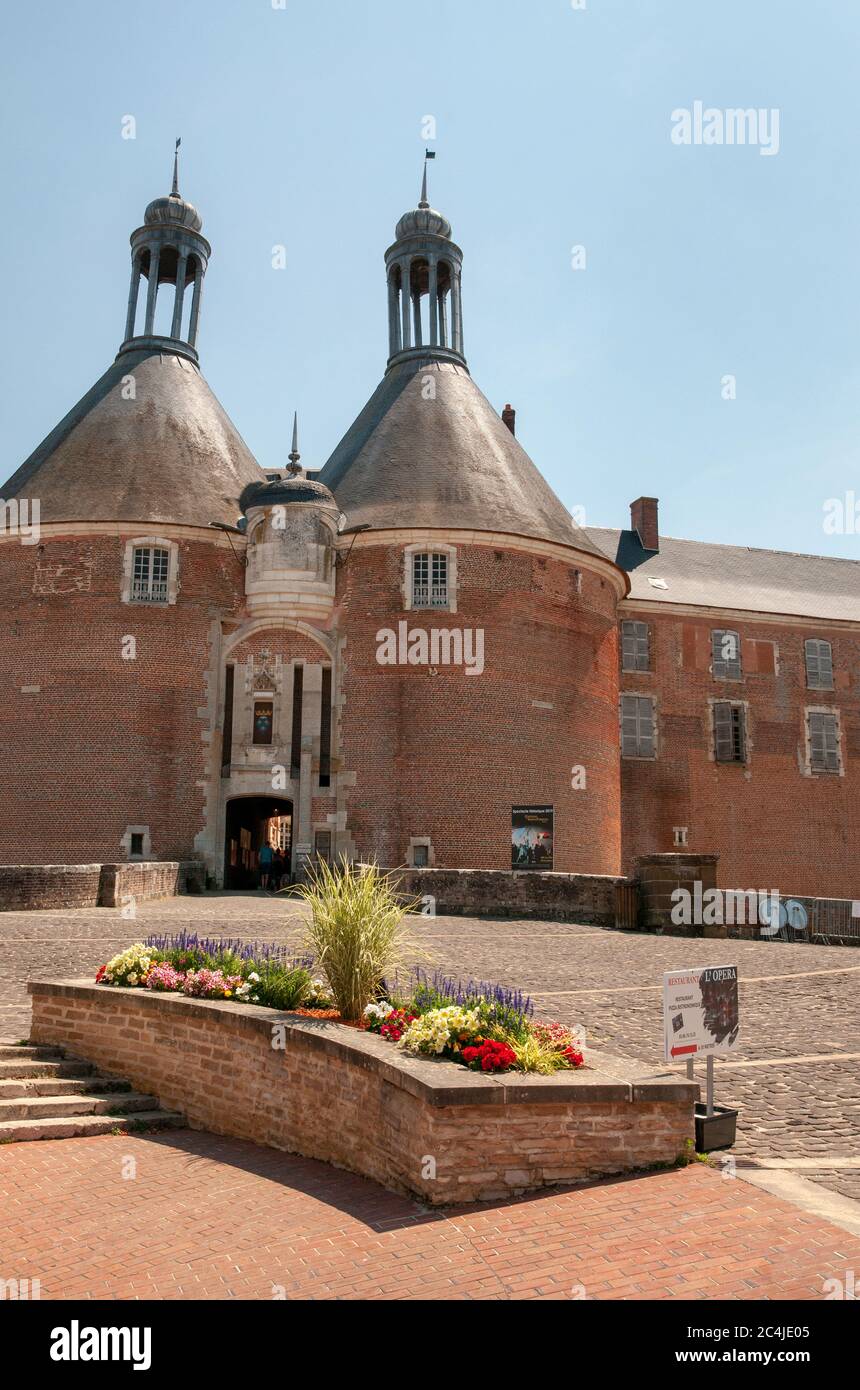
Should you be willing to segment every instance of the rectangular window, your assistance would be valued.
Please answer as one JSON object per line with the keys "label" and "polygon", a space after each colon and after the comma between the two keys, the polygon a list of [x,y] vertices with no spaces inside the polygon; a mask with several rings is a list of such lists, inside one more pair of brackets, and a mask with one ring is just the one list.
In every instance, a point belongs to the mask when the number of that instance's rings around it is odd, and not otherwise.
{"label": "rectangular window", "polygon": [[805,643],[806,684],[809,689],[833,689],[832,647],[828,641],[817,639],[809,639]]}
{"label": "rectangular window", "polygon": [[414,554],[413,559],[412,608],[444,609],[448,607],[448,558],[445,553],[427,553]]}
{"label": "rectangular window", "polygon": [[622,670],[626,672],[645,671],[650,670],[649,631],[647,623],[636,621],[622,621]]}
{"label": "rectangular window", "polygon": [[621,696],[621,749],[623,757],[651,759],[656,756],[655,721],[654,701],[651,697],[625,694]]}
{"label": "rectangular window", "polygon": [[839,753],[839,727],[837,714],[813,711],[809,711],[807,716],[808,724],[809,759],[810,771],[820,773],[840,773]]}
{"label": "rectangular window", "polygon": [[316,831],[314,844],[315,854],[318,859],[323,859],[329,862],[331,858],[331,831]]}
{"label": "rectangular window", "polygon": [[130,838],[130,854],[133,856],[142,856],[144,851],[144,837],[142,833],[132,832]]}
{"label": "rectangular window", "polygon": [[164,604],[168,603],[169,550],[157,547],[135,547],[133,553],[133,564],[131,598],[133,602]]}
{"label": "rectangular window", "polygon": [[254,705],[253,728],[253,744],[258,745],[271,745],[273,741],[273,702],[269,700],[255,700]]}
{"label": "rectangular window", "polygon": [[740,638],[738,632],[727,630],[713,630],[712,635],[712,674],[717,679],[740,680],[742,676],[741,649]]}
{"label": "rectangular window", "polygon": [[412,851],[413,867],[420,868],[428,867],[429,859],[429,851],[427,845],[414,845]]}
{"label": "rectangular window", "polygon": [[222,776],[229,776],[232,758],[233,711],[234,701],[234,677],[235,667],[231,664],[226,666],[225,677],[225,689],[222,743]]}
{"label": "rectangular window", "polygon": [[746,763],[746,743],[745,710],[742,705],[725,702],[718,702],[713,705],[714,731],[714,751],[716,761],[726,763]]}
{"label": "rectangular window", "polygon": [[303,679],[303,665],[295,665],[294,670],[292,719],[291,740],[291,779],[297,780],[300,775],[302,731]]}
{"label": "rectangular window", "polygon": [[331,756],[331,706],[332,672],[330,667],[322,667],[321,694],[321,714],[319,768],[319,787],[330,787]]}

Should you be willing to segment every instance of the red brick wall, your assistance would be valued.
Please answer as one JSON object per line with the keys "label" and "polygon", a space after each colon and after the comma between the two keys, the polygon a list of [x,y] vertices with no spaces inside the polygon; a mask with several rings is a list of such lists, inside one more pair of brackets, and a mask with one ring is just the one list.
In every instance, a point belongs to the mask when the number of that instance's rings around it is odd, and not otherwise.
{"label": "red brick wall", "polygon": [[[583,568],[578,582],[572,565],[515,551],[463,545],[457,547],[458,613],[404,612],[402,605],[403,546],[356,547],[339,575],[340,620],[348,637],[344,651],[342,729],[344,766],[358,775],[347,805],[358,854],[394,865],[406,861],[410,837],[431,836],[437,867],[510,868],[511,809],[515,805],[554,805],[556,871],[617,874],[620,860],[617,692],[617,632],[612,584]],[[466,676],[462,667],[399,667],[378,665],[376,632],[383,628],[395,629],[402,618],[419,628],[484,628],[485,668],[482,675]],[[587,774],[586,790],[572,790],[571,769],[581,765]]]}
{"label": "red brick wall", "polygon": [[[122,857],[121,838],[128,824],[150,825],[153,857],[169,860],[190,859],[203,816],[204,723],[197,714],[208,698],[204,677],[210,658],[210,628],[214,617],[235,611],[243,593],[244,569],[227,548],[205,541],[179,540],[179,602],[166,608],[121,603],[124,542],[117,536],[44,537],[41,547],[7,543],[0,547],[0,740],[10,772],[0,804],[0,855],[7,862],[80,863],[117,860]],[[123,660],[122,639],[129,634],[137,639],[137,659]],[[24,686],[40,686],[38,693],[22,694]],[[128,537],[144,533],[139,526]]]}
{"label": "red brick wall", "polygon": [[[657,696],[659,755],[654,762],[622,760],[624,868],[632,872],[634,856],[673,850],[673,826],[689,827],[689,851],[719,854],[718,881],[721,887],[777,889],[784,893],[857,898],[860,894],[860,715],[860,633],[817,625],[696,618],[632,610],[626,615],[648,621],[651,630],[652,672],[622,674],[622,689]],[[804,756],[804,707],[830,707],[840,711],[845,775],[804,776],[799,768]],[[708,698],[748,701],[749,762],[746,766],[713,762]],[[743,678],[741,682],[715,680],[710,673],[710,629],[738,630],[743,642]],[[835,690],[807,690],[803,643],[808,636],[832,642]]]}
{"label": "red brick wall", "polygon": [[[682,1079],[641,1081],[614,1062],[611,1075],[596,1069],[533,1079],[518,1073],[489,1079],[448,1061],[425,1059],[419,1066],[382,1039],[336,1025],[264,1009],[78,983],[41,982],[30,985],[33,1005],[32,1041],[57,1045],[133,1082],[134,1086],[185,1114],[193,1127],[235,1136],[331,1162],[433,1204],[491,1200],[537,1188],[674,1161],[693,1137],[693,1106],[699,1087]],[[284,1024],[284,1049],[273,1047],[273,1024]]]}

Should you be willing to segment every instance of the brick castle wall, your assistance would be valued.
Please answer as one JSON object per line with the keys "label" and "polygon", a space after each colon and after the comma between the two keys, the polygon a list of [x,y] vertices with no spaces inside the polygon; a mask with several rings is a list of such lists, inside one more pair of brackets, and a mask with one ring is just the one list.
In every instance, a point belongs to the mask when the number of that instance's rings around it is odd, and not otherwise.
{"label": "brick castle wall", "polygon": [[[632,873],[636,856],[673,851],[673,826],[688,826],[687,851],[719,854],[720,888],[777,889],[784,893],[853,898],[860,896],[860,713],[860,633],[819,625],[714,619],[710,622],[631,608],[625,615],[647,621],[651,631],[652,671],[621,674],[622,690],[657,697],[658,755],[655,761],[621,760],[624,872]],[[805,706],[840,710],[845,775],[803,775]],[[708,700],[746,701],[749,760],[746,765],[715,763]],[[715,680],[711,674],[710,634],[713,627],[739,631],[743,646],[743,680]],[[803,643],[808,636],[832,642],[835,690],[807,690]]]}
{"label": "brick castle wall", "polygon": [[[403,610],[403,546],[358,546],[340,573],[339,620],[344,632],[342,728],[344,763],[357,777],[347,804],[358,856],[398,865],[407,861],[410,838],[430,837],[438,866],[510,869],[511,811],[516,804],[555,807],[555,871],[616,875],[620,866],[620,799],[618,769],[618,664],[614,590],[609,580],[554,559],[483,546],[457,546],[457,613]],[[484,674],[468,677],[461,666],[385,666],[377,663],[377,631],[396,628],[405,619],[411,628],[484,629]],[[573,789],[573,768],[584,768],[586,788]]]}
{"label": "brick castle wall", "polygon": [[[152,856],[165,860],[189,859],[203,819],[206,750],[203,739],[212,617],[236,609],[241,601],[245,571],[227,547],[211,542],[179,539],[179,600],[172,606],[121,603],[124,540],[120,536],[45,537],[41,547],[4,543],[0,568],[0,739],[9,769],[0,808],[0,854],[7,863],[40,861],[62,863],[113,862],[123,857],[122,835],[128,825],[149,825]],[[123,659],[123,641],[134,636],[138,650],[134,660]],[[127,535],[164,534],[164,528],[135,526]]]}

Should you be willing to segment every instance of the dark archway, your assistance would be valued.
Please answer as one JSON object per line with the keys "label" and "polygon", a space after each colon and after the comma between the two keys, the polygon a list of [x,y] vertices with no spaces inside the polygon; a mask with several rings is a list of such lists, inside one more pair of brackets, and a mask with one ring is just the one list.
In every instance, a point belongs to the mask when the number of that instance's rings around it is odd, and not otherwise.
{"label": "dark archway", "polygon": [[286,873],[290,871],[292,854],[293,804],[290,800],[273,796],[236,797],[228,801],[226,809],[224,870],[224,887],[228,889],[253,889],[259,886],[258,856],[261,846],[267,841],[276,842],[276,829],[280,829],[282,834]]}

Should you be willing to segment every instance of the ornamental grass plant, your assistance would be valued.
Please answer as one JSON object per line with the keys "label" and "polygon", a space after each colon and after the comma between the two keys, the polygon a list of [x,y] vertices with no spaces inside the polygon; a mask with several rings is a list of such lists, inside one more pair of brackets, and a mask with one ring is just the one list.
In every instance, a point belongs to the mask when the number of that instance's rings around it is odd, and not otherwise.
{"label": "ornamental grass plant", "polygon": [[384,974],[404,968],[422,954],[403,919],[420,905],[420,899],[404,900],[397,892],[397,875],[381,871],[376,864],[355,864],[344,858],[332,865],[322,860],[311,868],[308,881],[293,890],[310,908],[307,946],[326,977],[340,1015],[347,1021],[359,1020],[367,1004],[377,997]]}

